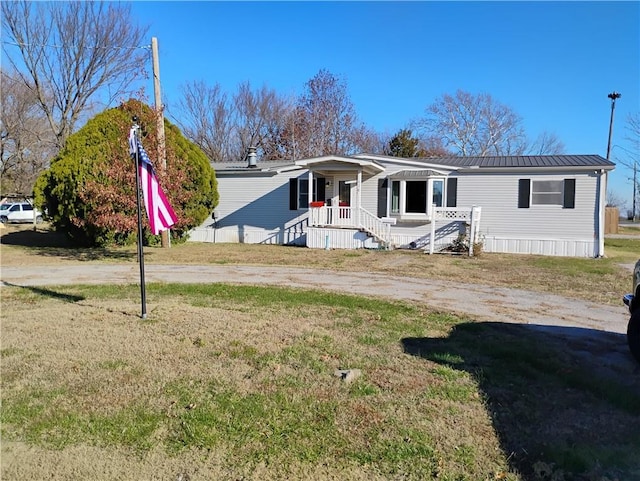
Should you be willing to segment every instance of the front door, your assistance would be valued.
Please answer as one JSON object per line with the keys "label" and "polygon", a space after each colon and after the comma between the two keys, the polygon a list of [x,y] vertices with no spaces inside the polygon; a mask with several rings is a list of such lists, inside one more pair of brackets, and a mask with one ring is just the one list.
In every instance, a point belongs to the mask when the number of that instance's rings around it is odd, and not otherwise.
{"label": "front door", "polygon": [[354,182],[350,181],[340,180],[338,184],[338,196],[339,206],[344,207],[351,207],[351,187]]}
{"label": "front door", "polygon": [[338,202],[340,223],[348,225],[351,223],[352,214],[351,207],[353,205],[352,198],[352,192],[357,182],[353,180],[338,180]]}

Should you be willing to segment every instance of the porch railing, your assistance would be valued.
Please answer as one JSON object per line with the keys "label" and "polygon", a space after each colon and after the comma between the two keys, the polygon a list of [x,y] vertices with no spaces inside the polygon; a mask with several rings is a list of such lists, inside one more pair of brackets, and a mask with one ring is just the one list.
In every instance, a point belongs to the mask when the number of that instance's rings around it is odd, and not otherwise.
{"label": "porch railing", "polygon": [[[434,208],[433,213],[433,217],[431,225],[431,239],[435,239],[436,227],[437,221],[464,221],[469,224],[469,228],[468,232],[469,236],[469,256],[473,256],[473,247],[480,237],[480,230],[481,207],[477,206],[473,206],[470,208]],[[434,242],[430,242],[429,249],[430,254],[434,254]]]}
{"label": "porch railing", "polygon": [[361,208],[359,211],[359,226],[371,234],[386,245],[389,248],[391,236],[390,234],[391,230],[391,227],[389,223],[383,221],[375,215],[365,209]]}
{"label": "porch railing", "polygon": [[309,225],[319,227],[349,227],[363,230],[384,243],[388,246],[390,242],[390,235],[391,229],[389,223],[384,222],[379,218],[365,209],[361,208],[360,209],[342,206],[324,206],[316,207],[312,206],[309,210]]}

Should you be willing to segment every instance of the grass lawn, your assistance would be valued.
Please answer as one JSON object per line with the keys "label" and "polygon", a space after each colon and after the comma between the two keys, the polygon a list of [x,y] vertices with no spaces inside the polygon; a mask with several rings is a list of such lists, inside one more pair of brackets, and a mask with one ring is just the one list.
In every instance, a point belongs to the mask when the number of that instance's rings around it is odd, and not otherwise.
{"label": "grass lawn", "polygon": [[[357,272],[370,271],[397,276],[455,280],[506,287],[513,287],[550,293],[612,305],[621,305],[621,296],[631,288],[630,266],[640,257],[640,229],[632,229],[638,233],[631,238],[607,238],[605,242],[606,257],[596,259],[484,253],[476,257],[444,255],[425,255],[421,250],[413,251],[327,250],[269,245],[188,243],[173,246],[169,249],[158,247],[145,247],[145,262],[151,264],[234,264],[296,266]],[[90,249],[68,248],[64,240],[44,227],[34,231],[27,226],[8,226],[2,233],[1,265],[49,265],[64,262],[126,262],[135,263],[137,259],[135,246],[122,248]]]}
{"label": "grass lawn", "polygon": [[[48,288],[2,287],[2,479],[257,479],[455,480],[636,479],[640,473],[639,446],[640,393],[637,385],[604,378],[545,334],[517,325],[480,323],[429,310],[426,306],[314,291],[248,286],[152,284],[148,286],[149,319],[142,320],[134,313],[139,286],[71,286]],[[349,384],[335,374],[340,369],[359,369],[362,375]]]}
{"label": "grass lawn", "polygon": [[[148,284],[149,319],[138,318],[139,286],[62,286],[42,288],[2,287],[1,390],[1,479],[116,480],[469,480],[640,480],[640,380],[602,376],[597,355],[586,357],[549,333],[514,324],[482,323],[432,310],[426,305],[308,290],[216,284]],[[456,280],[523,288],[616,305],[631,285],[629,266],[640,256],[640,237],[629,239],[606,239],[607,258],[575,259],[487,254],[471,258],[403,251],[330,251],[274,246],[190,244],[145,249],[145,262],[161,264],[225,264],[284,265]],[[51,265],[70,262],[136,263],[135,249],[70,249],[46,232],[15,229],[2,232],[2,265]],[[356,368],[362,375],[346,383],[335,372]]]}

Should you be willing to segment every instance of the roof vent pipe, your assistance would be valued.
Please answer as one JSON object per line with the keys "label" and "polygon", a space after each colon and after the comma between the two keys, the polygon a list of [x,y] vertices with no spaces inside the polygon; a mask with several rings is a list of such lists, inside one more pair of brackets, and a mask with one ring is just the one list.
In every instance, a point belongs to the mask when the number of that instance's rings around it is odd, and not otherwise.
{"label": "roof vent pipe", "polygon": [[248,161],[248,168],[256,168],[257,166],[257,157],[256,150],[258,150],[254,147],[250,147],[249,146],[247,155]]}

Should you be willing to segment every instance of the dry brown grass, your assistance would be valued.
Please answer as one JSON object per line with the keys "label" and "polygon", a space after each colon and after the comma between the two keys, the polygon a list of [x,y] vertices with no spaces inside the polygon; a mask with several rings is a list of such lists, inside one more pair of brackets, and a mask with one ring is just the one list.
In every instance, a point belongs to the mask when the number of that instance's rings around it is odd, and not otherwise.
{"label": "dry brown grass", "polygon": [[[456,374],[454,379],[443,378],[435,363],[404,353],[397,339],[384,330],[370,313],[307,305],[297,309],[278,304],[263,306],[221,302],[199,307],[184,299],[150,297],[150,322],[137,319],[135,300],[84,298],[79,294],[73,302],[53,300],[37,291],[3,287],[2,353],[3,401],[10,412],[26,409],[25,426],[9,421],[2,449],[2,479],[108,480],[173,479],[186,472],[192,481],[217,479],[294,480],[379,480],[396,478],[374,457],[370,464],[339,455],[340,451],[362,453],[375,448],[378,435],[393,445],[404,432],[406,446],[428,444],[433,447],[434,469],[446,476],[468,472],[468,479],[486,478],[509,470],[487,411],[471,375]],[[180,433],[180,420],[208,409],[209,391],[232,392],[240,399],[282,393],[294,399],[302,420],[331,405],[336,419],[327,426],[318,423],[318,432],[326,428],[333,438],[316,447],[317,439],[309,439],[311,452],[320,451],[319,461],[304,460],[292,444],[289,451],[265,456],[265,461],[259,461],[261,449],[270,450],[268,440],[239,443],[233,439],[215,443],[215,449],[192,450],[198,443],[176,453],[164,450]],[[95,438],[74,428],[79,419],[100,419],[126,412],[133,406],[142,406],[145,412],[163,413],[159,426],[148,436],[149,449],[137,454],[124,441],[109,443],[109,433]],[[355,385],[346,385],[333,375],[337,368],[360,367],[365,374]],[[254,418],[252,429],[269,436],[269,428],[279,420]],[[368,330],[352,329],[353,322],[371,324],[372,339],[362,337]],[[59,427],[43,425],[49,416],[59,420]],[[461,393],[450,399],[446,386],[456,387]],[[407,460],[400,457],[396,468],[400,477]],[[421,475],[407,471],[407,479],[424,479],[424,470]],[[446,335],[446,325],[430,334]],[[308,442],[291,433],[293,443]],[[41,414],[33,414],[34,405],[43,407]]]}
{"label": "dry brown grass", "polygon": [[[550,293],[612,305],[620,304],[620,298],[630,285],[629,268],[622,265],[633,263],[640,255],[640,229],[636,239],[610,240],[607,258],[597,259],[585,259],[485,253],[477,257],[443,254],[428,256],[421,251],[397,250],[393,251],[347,250],[328,250],[266,245],[189,243],[176,245],[168,249],[157,247],[145,247],[145,262],[153,264],[232,264],[296,266],[357,272],[377,272],[396,276],[441,279],[498,286],[519,288]],[[10,226],[2,231],[1,265],[49,265],[65,262],[136,262],[135,247],[104,249],[70,249],[64,246],[64,239],[43,227],[34,232],[29,226]]]}
{"label": "dry brown grass", "polygon": [[[116,294],[100,295],[101,287],[72,291],[6,287],[2,288],[2,381],[3,411],[14,416],[3,424],[2,479],[180,479],[253,479],[257,480],[402,479],[532,479],[516,473],[523,466],[529,474],[552,467],[537,463],[540,445],[571,454],[576,442],[583,458],[591,452],[610,458],[609,469],[620,459],[628,459],[638,411],[624,406],[624,395],[637,397],[637,386],[601,384],[596,376],[598,359],[572,358],[566,345],[558,341],[551,352],[541,355],[536,349],[550,346],[522,327],[499,325],[476,333],[472,322],[434,317],[423,305],[418,318],[383,320],[384,312],[366,308],[344,309],[330,302],[297,304],[276,299],[263,304],[215,299],[208,296],[156,295],[149,289],[149,322],[138,318],[137,290],[119,286]],[[285,265],[452,280],[530,289],[619,304],[619,293],[629,284],[629,272],[617,265],[632,260],[623,242],[612,259],[565,259],[487,254],[472,259],[445,255],[428,256],[416,251],[330,251],[276,246],[189,244],[144,249],[148,264],[222,264]],[[244,443],[232,437],[215,441],[205,437],[203,450],[194,442],[176,454],[166,450],[185,436],[181,426],[208,426],[212,390],[217,396],[232,392],[240,410],[251,398],[285,394],[297,411],[278,414],[271,424],[249,417],[256,427]],[[70,249],[48,231],[10,227],[2,232],[2,265],[46,265],[91,262],[135,262],[135,249]],[[130,441],[126,432],[102,432],[94,436],[74,426],[83,420],[129,416],[132,431],[144,426],[144,414],[151,413],[157,428]],[[290,432],[290,452],[277,451],[259,457],[277,435],[278,415],[294,425],[298,421],[302,433]],[[335,368],[360,367],[365,376],[349,388],[333,376]],[[365,462],[363,453],[378,453],[388,441],[388,461]],[[329,424],[314,424],[317,413],[325,413],[328,405],[334,418]],[[428,354],[441,351],[454,354],[453,358],[437,359]],[[61,425],[37,427],[50,415]],[[312,453],[308,461],[302,454],[307,447]],[[581,343],[574,350],[585,355]]]}

